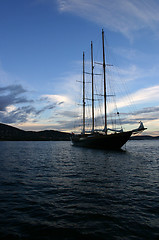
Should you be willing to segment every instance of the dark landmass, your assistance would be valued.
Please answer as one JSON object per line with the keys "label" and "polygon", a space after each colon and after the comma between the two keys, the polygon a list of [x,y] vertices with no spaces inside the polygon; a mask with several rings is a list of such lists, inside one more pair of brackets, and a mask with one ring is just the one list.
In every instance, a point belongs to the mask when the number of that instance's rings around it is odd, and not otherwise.
{"label": "dark landmass", "polygon": [[[71,134],[69,133],[62,132],[53,130],[35,131],[25,131],[8,125],[0,123],[0,141],[70,141],[70,138]],[[147,135],[139,135],[137,136],[133,136],[129,139],[132,140],[154,140],[159,139],[159,136],[154,137]]]}
{"label": "dark landmass", "polygon": [[32,131],[25,131],[8,125],[0,123],[0,141],[70,141],[70,137],[71,135],[72,134],[63,132],[51,130],[37,131],[38,132]]}
{"label": "dark landmass", "polygon": [[129,139],[132,140],[155,140],[159,139],[159,136],[153,137],[154,136],[144,135],[140,135],[136,136],[133,136]]}

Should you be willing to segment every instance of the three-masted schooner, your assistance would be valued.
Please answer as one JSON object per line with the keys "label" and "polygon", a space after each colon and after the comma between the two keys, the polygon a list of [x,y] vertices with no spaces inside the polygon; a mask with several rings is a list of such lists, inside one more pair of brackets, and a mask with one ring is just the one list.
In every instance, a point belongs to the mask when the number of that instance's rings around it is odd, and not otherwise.
{"label": "three-masted schooner", "polygon": [[[71,139],[74,146],[103,149],[119,149],[128,141],[130,137],[133,133],[137,133],[145,130],[143,123],[141,121],[139,128],[130,131],[116,130],[109,129],[107,125],[107,103],[106,82],[106,70],[105,55],[104,36],[104,32],[102,29],[102,36],[103,58],[103,73],[104,91],[104,95],[103,93],[104,99],[104,128],[102,132],[94,130],[94,84],[93,75],[94,77],[93,71],[94,67],[93,66],[93,52],[92,41],[91,44],[91,51],[92,73],[92,124],[92,131],[89,133],[86,132],[85,127],[85,74],[85,64],[84,62],[85,58],[84,51],[83,54],[83,130],[81,134],[76,134],[72,133]],[[112,133],[108,134],[108,130],[112,130],[114,132]]]}

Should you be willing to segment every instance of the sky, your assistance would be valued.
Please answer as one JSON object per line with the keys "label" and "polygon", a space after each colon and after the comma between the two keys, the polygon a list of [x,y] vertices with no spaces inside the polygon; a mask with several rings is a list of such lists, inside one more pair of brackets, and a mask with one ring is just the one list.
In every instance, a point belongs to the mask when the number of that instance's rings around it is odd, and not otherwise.
{"label": "sky", "polygon": [[[111,81],[116,91],[116,104],[120,113],[120,118],[124,129],[133,129],[138,127],[141,120],[148,129],[144,134],[159,135],[159,13],[159,0],[153,0],[52,0],[0,0],[0,122],[6,124],[26,130],[34,130],[36,131],[50,129],[70,132],[75,130],[75,124],[81,122],[81,108],[80,101],[82,74],[82,58],[83,50],[85,53],[87,72],[91,71],[89,62],[90,56],[90,42],[93,41],[94,57],[94,61],[100,61],[100,53],[102,60],[101,41],[101,33],[103,28],[105,33],[106,59],[108,63],[113,65],[106,73],[111,72],[110,69],[117,69],[118,75],[114,72],[114,79]],[[99,64],[94,71],[100,72]],[[96,108],[95,114],[97,118],[100,118]],[[107,111],[111,116],[112,108]]]}

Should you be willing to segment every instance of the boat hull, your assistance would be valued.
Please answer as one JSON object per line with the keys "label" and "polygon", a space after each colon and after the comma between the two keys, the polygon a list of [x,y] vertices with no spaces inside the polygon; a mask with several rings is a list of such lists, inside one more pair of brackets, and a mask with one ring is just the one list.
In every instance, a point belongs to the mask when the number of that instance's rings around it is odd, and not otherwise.
{"label": "boat hull", "polygon": [[101,134],[79,135],[72,135],[72,137],[71,139],[74,146],[85,147],[89,148],[102,149],[120,149],[129,139],[132,133],[132,131],[127,131],[129,132],[113,133],[115,134],[105,135]]}

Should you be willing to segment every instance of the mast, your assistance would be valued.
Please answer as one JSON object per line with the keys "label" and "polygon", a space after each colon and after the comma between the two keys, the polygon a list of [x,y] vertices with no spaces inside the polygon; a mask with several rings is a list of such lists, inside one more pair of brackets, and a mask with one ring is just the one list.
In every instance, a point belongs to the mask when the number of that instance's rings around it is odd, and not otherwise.
{"label": "mast", "polygon": [[103,67],[104,81],[104,106],[105,120],[104,130],[107,135],[107,110],[106,99],[107,101],[106,96],[106,72],[105,67],[106,69],[105,59],[105,55],[104,40],[104,32],[102,28],[102,38],[103,52]]}
{"label": "mast", "polygon": [[85,65],[84,61],[85,59],[85,55],[83,51],[83,134],[85,134]]}
{"label": "mast", "polygon": [[94,131],[94,77],[93,72],[94,68],[93,63],[93,44],[91,40],[91,57],[92,71],[91,76],[92,74],[92,134]]}

